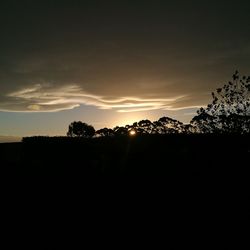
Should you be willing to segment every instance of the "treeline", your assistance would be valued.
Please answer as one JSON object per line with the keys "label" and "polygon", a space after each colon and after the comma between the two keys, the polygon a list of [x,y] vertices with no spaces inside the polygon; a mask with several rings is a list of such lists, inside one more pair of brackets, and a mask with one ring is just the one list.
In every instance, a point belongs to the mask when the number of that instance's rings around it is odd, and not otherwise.
{"label": "treeline", "polygon": [[168,117],[163,117],[156,121],[152,122],[149,120],[142,120],[131,125],[121,126],[122,127],[117,126],[113,129],[109,128],[103,128],[96,131],[93,126],[80,122],[81,121],[71,123],[67,134],[70,137],[92,137],[125,135],[148,134],[193,134],[197,133],[214,134],[245,134],[250,133],[250,76],[240,76],[238,71],[236,71],[231,80],[221,88],[219,88],[214,92],[212,92],[212,102],[205,108],[201,108],[197,111],[197,115],[191,120],[190,124],[184,124],[181,122]]}
{"label": "treeline", "polygon": [[32,136],[30,137],[24,137],[22,138],[22,142],[43,142],[60,143],[77,142],[82,142],[88,140],[87,138],[83,137],[76,137],[58,136]]}
{"label": "treeline", "polygon": [[[156,121],[151,121],[147,119],[136,122],[131,125],[121,126],[117,126],[113,129],[109,128],[104,128],[97,130],[91,125],[80,121],[75,121],[70,124],[67,133],[67,137],[74,138],[89,138],[104,137],[145,135],[146,134],[155,135],[178,134],[250,134],[250,76],[240,76],[238,70],[233,75],[231,81],[219,88],[214,92],[212,92],[212,102],[208,104],[206,108],[201,108],[197,111],[197,115],[191,120],[189,124],[184,124],[177,120],[167,117],[163,117]],[[54,140],[66,140],[64,137],[54,137]],[[48,138],[35,137],[34,139],[47,140]],[[27,141],[27,138],[23,138],[23,141]]]}
{"label": "treeline", "polygon": [[[19,175],[35,175],[39,176],[43,175],[47,176],[54,175],[71,176],[122,175],[135,175],[160,176],[164,175],[177,176],[208,176],[212,177],[219,176],[223,177],[228,176],[233,177],[237,175],[244,176],[249,176],[249,164],[245,163],[249,161],[250,151],[250,134],[242,136],[241,135],[207,134],[168,134],[164,135],[150,134],[146,134],[133,137],[121,136],[90,138],[78,137],[40,137],[28,138],[20,145],[7,145],[1,148],[3,166],[12,166],[13,171]],[[19,150],[13,150],[15,146],[19,146]]]}
{"label": "treeline", "polygon": [[181,122],[171,118],[167,117],[163,117],[156,121],[152,122],[149,120],[143,120],[136,122],[131,125],[121,126],[117,126],[113,129],[109,128],[103,128],[95,131],[94,127],[80,121],[71,123],[67,135],[69,137],[83,137],[88,138],[95,137],[124,136],[128,135],[132,136],[146,134],[175,134],[184,133],[186,134],[191,133],[191,125],[186,125]]}

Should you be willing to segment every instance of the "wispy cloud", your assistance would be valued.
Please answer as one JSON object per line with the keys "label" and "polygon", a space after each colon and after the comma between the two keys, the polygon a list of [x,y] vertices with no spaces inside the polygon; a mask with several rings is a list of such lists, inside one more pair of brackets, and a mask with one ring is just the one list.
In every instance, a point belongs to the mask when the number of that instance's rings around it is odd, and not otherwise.
{"label": "wispy cloud", "polygon": [[[82,104],[95,106],[100,109],[113,109],[119,112],[133,112],[160,109],[166,109],[175,110],[175,105],[173,105],[181,100],[185,100],[185,95],[182,95],[169,98],[159,98],[155,97],[149,98],[145,98],[130,96],[115,98],[91,94],[84,91],[81,87],[75,84],[66,85],[57,89],[50,84],[36,84],[31,87],[18,90],[7,95],[9,110],[16,110],[26,112],[50,112],[75,108]],[[177,106],[176,109],[180,109]]]}

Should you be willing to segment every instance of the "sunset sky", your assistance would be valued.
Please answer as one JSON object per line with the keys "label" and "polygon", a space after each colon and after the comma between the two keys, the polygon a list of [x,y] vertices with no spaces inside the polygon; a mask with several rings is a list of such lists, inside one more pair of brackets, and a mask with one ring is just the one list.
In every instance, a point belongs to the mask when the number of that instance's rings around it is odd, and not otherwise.
{"label": "sunset sky", "polygon": [[5,136],[49,135],[65,135],[70,121],[79,120],[91,124],[97,129],[102,127],[129,124],[142,119],[158,120],[161,116],[169,116],[188,123],[198,108],[205,105],[211,100],[210,96],[212,91],[229,80],[237,68],[242,74],[250,74],[250,1],[177,1],[135,1],[97,1],[51,0],[15,1],[1,1],[0,9],[0,140]]}

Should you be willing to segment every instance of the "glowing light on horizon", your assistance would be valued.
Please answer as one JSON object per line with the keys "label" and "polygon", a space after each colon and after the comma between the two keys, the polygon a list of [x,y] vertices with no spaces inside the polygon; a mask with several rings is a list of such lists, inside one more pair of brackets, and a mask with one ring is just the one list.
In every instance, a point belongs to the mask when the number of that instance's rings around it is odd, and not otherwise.
{"label": "glowing light on horizon", "polygon": [[130,132],[129,130],[129,135],[131,136],[135,136],[136,135],[136,131],[135,130],[131,130]]}

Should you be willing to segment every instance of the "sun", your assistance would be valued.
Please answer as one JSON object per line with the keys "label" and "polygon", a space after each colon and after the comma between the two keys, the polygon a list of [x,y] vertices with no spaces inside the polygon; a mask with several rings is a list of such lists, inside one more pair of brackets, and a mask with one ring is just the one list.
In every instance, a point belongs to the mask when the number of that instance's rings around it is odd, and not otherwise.
{"label": "sun", "polygon": [[129,133],[130,136],[135,136],[136,135],[136,131],[134,130],[130,130]]}

